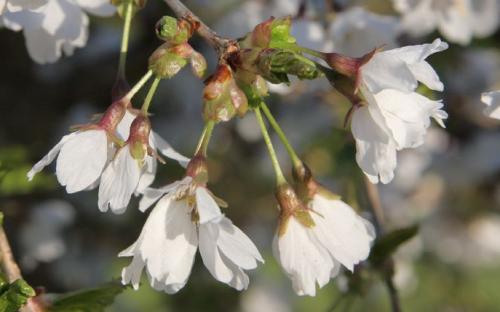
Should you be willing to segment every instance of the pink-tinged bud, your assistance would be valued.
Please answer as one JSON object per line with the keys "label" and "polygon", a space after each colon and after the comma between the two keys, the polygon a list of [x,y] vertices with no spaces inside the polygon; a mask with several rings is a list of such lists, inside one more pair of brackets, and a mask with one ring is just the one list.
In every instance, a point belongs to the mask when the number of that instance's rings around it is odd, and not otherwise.
{"label": "pink-tinged bud", "polygon": [[202,186],[206,186],[208,179],[208,169],[207,162],[205,157],[201,155],[195,155],[190,161],[187,167],[186,172],[186,176],[190,176],[197,185]]}
{"label": "pink-tinged bud", "polygon": [[190,61],[193,72],[198,78],[202,78],[205,74],[207,67],[207,63],[203,55],[195,51],[194,50],[191,56]]}
{"label": "pink-tinged bud", "polygon": [[274,17],[270,17],[270,18],[263,22],[257,25],[254,29],[251,34],[251,41],[253,46],[255,47],[264,48],[268,47],[271,39],[271,28],[272,24],[275,19]]}
{"label": "pink-tinged bud", "polygon": [[359,87],[361,81],[361,77],[360,68],[371,60],[374,55],[380,50],[378,49],[373,49],[372,51],[358,58],[349,57],[341,54],[335,53],[324,53],[324,59],[331,68],[337,72],[352,79],[355,83],[354,85],[356,94]]}
{"label": "pink-tinged bud", "polygon": [[155,50],[149,59],[149,68],[153,71],[156,76],[163,78],[171,78],[181,70],[188,62],[192,55],[194,51],[192,47],[187,43],[181,44],[174,46],[170,46],[167,42]]}
{"label": "pink-tinged bud", "polygon": [[286,232],[288,221],[290,217],[294,217],[298,221],[305,227],[313,227],[315,224],[310,214],[310,212],[304,204],[299,198],[296,193],[293,189],[289,184],[283,184],[277,187],[275,194],[276,198],[279,204],[280,210],[280,220],[278,232],[278,235],[281,236]]}
{"label": "pink-tinged bud", "polygon": [[227,121],[234,117],[236,114],[241,117],[245,115],[248,109],[248,101],[246,96],[244,93],[238,86],[234,79],[232,71],[229,65],[225,64],[220,64],[214,74],[206,80],[203,95],[204,102],[203,105],[203,116],[206,121],[212,120],[216,122]]}
{"label": "pink-tinged bud", "polygon": [[103,115],[98,123],[99,127],[111,133],[115,130],[118,124],[122,119],[126,111],[130,105],[130,101],[124,98],[116,101],[111,104]]}
{"label": "pink-tinged bud", "polygon": [[130,152],[133,158],[137,160],[142,164],[143,161],[150,150],[149,145],[149,140],[151,129],[151,125],[147,116],[139,114],[133,121],[130,127],[130,133],[126,143],[129,145]]}

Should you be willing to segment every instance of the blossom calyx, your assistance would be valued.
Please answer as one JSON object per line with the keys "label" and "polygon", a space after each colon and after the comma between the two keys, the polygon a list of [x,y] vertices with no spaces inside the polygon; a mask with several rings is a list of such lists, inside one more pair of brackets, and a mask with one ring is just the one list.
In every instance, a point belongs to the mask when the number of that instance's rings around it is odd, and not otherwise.
{"label": "blossom calyx", "polygon": [[315,224],[310,214],[310,212],[304,204],[299,198],[296,193],[293,189],[289,184],[286,183],[279,186],[278,187],[275,193],[275,195],[279,204],[280,212],[280,220],[279,224],[278,235],[281,236],[285,233],[287,229],[287,225],[290,217],[295,217],[304,227],[309,228],[314,227]]}
{"label": "blossom calyx", "polygon": [[186,171],[186,176],[191,177],[193,182],[200,186],[205,186],[208,182],[208,169],[207,162],[205,157],[201,155],[197,155],[192,158],[187,166]]}
{"label": "blossom calyx", "polygon": [[339,200],[341,197],[338,195],[333,193],[326,188],[321,185],[314,177],[309,167],[303,162],[298,166],[294,167],[292,173],[295,183],[294,187],[300,199],[305,203],[309,203],[313,199],[316,194],[323,196],[331,200]]}
{"label": "blossom calyx", "polygon": [[182,44],[187,42],[193,34],[195,30],[199,27],[199,23],[192,22],[187,20],[183,18],[179,19],[169,16],[164,16],[157,22],[155,30],[157,35],[159,39],[163,40],[172,45],[177,45]]}
{"label": "blossom calyx", "polygon": [[118,125],[122,120],[127,110],[130,106],[130,101],[125,98],[121,98],[121,99],[113,102],[107,109],[98,122],[98,126],[103,129],[111,133],[115,130]]}
{"label": "blossom calyx", "polygon": [[363,65],[367,64],[380,49],[376,48],[361,57],[356,58],[350,57],[337,53],[324,53],[324,59],[327,64],[334,70],[342,75],[346,76],[350,78],[354,81],[354,87],[357,92],[361,82],[361,76],[360,69]]}
{"label": "blossom calyx", "polygon": [[233,76],[233,73],[229,65],[220,63],[214,74],[205,81],[205,87],[203,93],[203,115],[206,122],[211,120],[216,122],[227,121],[233,118],[236,114],[241,117],[245,115],[248,109],[248,100],[243,91],[239,88]]}

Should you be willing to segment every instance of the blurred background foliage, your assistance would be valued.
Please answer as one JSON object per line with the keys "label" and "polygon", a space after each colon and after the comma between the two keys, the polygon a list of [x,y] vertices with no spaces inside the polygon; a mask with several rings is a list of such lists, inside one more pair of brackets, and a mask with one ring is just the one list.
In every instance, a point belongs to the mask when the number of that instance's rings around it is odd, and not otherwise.
{"label": "blurred background foliage", "polygon": [[[74,124],[84,123],[94,114],[102,112],[110,103],[110,91],[116,72],[122,23],[117,17],[108,19],[92,18],[90,38],[86,47],[52,65],[37,65],[28,57],[22,35],[0,29],[0,108],[0,209],[5,215],[5,227],[26,279],[33,286],[43,286],[48,292],[61,293],[99,285],[119,277],[121,269],[129,261],[115,256],[138,237],[146,216],[136,209],[135,200],[124,215],[101,214],[96,207],[96,191],[68,195],[59,186],[50,168],[28,183],[25,173]],[[480,92],[500,89],[500,36],[498,32],[488,39],[475,40],[467,47],[452,45],[450,49],[430,59],[445,83],[444,102],[450,116],[445,130],[434,128],[429,131],[426,144],[420,148],[399,153],[397,176],[391,184],[380,187],[388,229],[420,224],[420,233],[395,254],[396,280],[404,311],[498,311],[500,306],[498,291],[500,280],[500,130],[498,122],[481,115]],[[171,296],[151,290],[145,278],[139,291],[126,290],[108,311],[243,311],[247,312],[316,311],[389,311],[388,293],[378,275],[361,265],[353,279],[349,272],[339,276],[313,298],[295,297],[288,280],[273,258],[270,247],[278,213],[273,194],[273,173],[254,118],[249,116],[216,127],[209,155],[210,184],[213,192],[231,204],[225,213],[252,238],[265,258],[266,264],[251,273],[250,289],[241,293],[215,281],[197,258],[188,284],[178,294]],[[298,150],[320,180],[369,218],[361,173],[354,160],[355,150],[352,137],[341,125],[349,104],[322,81],[294,82],[286,93],[273,93],[269,99],[271,108]],[[202,83],[184,69],[178,76],[162,83],[152,106],[154,128],[184,155],[192,154],[202,126],[200,110]],[[271,15],[297,14],[300,1],[191,0],[184,3],[222,34],[242,35],[258,22]],[[130,83],[138,80],[145,71],[149,54],[159,45],[153,30],[157,19],[170,12],[161,1],[149,1],[148,5],[134,18],[127,72]],[[161,168],[154,185],[159,186],[181,177],[184,172],[177,165],[169,163]],[[378,13],[395,15],[389,0],[379,1],[339,1],[348,5],[358,4]],[[197,36],[192,44],[206,55],[211,69],[215,66],[213,52]],[[251,11],[248,2],[258,2],[269,7],[263,17]],[[418,41],[401,35],[399,41],[406,44],[427,41],[440,35],[436,33]],[[284,149],[278,147],[283,166],[290,168]],[[357,281],[354,295],[344,292]]]}

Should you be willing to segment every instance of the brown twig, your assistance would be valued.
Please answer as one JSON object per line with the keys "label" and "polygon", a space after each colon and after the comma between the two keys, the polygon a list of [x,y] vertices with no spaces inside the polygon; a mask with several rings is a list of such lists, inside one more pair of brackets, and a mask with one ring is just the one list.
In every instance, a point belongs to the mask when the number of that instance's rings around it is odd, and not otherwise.
{"label": "brown twig", "polygon": [[[385,217],[380,199],[380,196],[378,190],[377,185],[371,183],[365,175],[364,177],[364,182],[366,189],[367,195],[374,217],[375,225],[379,234],[383,234],[385,231]],[[385,283],[387,287],[389,294],[392,310],[394,312],[401,312],[401,307],[397,289],[394,284],[393,281],[394,263],[392,257],[389,257],[385,263],[383,272]]]}
{"label": "brown twig", "polygon": [[22,278],[20,269],[14,259],[12,251],[5,232],[2,226],[0,226],[0,259],[2,271],[5,273],[8,279],[9,283],[11,283],[18,279]]}
{"label": "brown twig", "polygon": [[[9,283],[13,283],[17,280],[22,278],[21,271],[14,258],[13,253],[8,240],[2,224],[3,220],[0,220],[0,265],[2,270],[6,275]],[[21,308],[19,312],[35,312],[35,310],[28,304]]]}
{"label": "brown twig", "polygon": [[219,54],[223,53],[228,46],[232,43],[232,40],[222,37],[218,35],[209,27],[196,15],[189,9],[179,0],[164,0],[165,2],[178,17],[182,17],[199,23],[199,26],[197,30],[197,33],[208,42],[211,46],[215,48]]}

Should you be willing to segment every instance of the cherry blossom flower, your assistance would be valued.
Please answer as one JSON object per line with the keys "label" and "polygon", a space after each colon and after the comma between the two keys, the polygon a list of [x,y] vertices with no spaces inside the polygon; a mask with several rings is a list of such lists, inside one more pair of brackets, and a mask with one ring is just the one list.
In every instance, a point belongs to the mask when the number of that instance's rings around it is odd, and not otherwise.
{"label": "cherry blossom flower", "polygon": [[360,7],[355,7],[339,13],[331,24],[329,29],[330,35],[333,40],[334,50],[339,53],[355,57],[363,55],[376,47],[384,46],[386,48],[392,48],[397,47],[396,38],[399,33],[399,22],[397,18],[390,16],[384,16],[369,12]]}
{"label": "cherry blossom flower", "polygon": [[[156,150],[158,150],[164,155],[179,162],[182,166],[188,163],[189,159],[178,153],[164,140],[157,134],[152,131],[148,118],[142,115],[138,115],[133,121],[128,131],[122,130],[118,132],[123,136],[128,134],[128,138],[124,145],[118,149],[114,158],[107,166],[103,172],[100,180],[98,205],[100,210],[105,212],[110,208],[115,213],[124,213],[133,193],[140,194],[152,183],[155,177],[157,168],[157,157]],[[130,112],[125,115],[123,124],[127,124],[129,119],[133,115]]]}
{"label": "cherry blossom flower", "polygon": [[486,37],[493,34],[497,28],[499,23],[500,8],[497,0],[457,0],[453,1],[431,0],[419,0],[415,1],[405,0],[394,0],[395,9],[403,14],[402,23],[403,28],[411,34],[417,36],[427,35],[437,28],[449,41],[465,45],[469,43],[474,36],[481,38]]}
{"label": "cherry blossom flower", "polygon": [[99,16],[109,16],[115,13],[115,8],[110,4],[108,0],[38,0],[34,1],[18,0],[7,0],[3,11],[0,16],[0,23],[11,30],[18,31],[22,30],[25,37],[27,49],[29,54],[33,60],[39,63],[52,63],[56,61],[64,54],[71,55],[76,47],[84,47],[87,41],[89,20],[87,14],[88,13]]}
{"label": "cherry blossom flower", "polygon": [[288,186],[277,191],[281,212],[279,229],[273,243],[273,253],[285,271],[292,281],[293,288],[298,295],[316,296],[316,283],[321,288],[327,284],[331,278],[336,277],[342,265],[353,272],[354,266],[368,257],[370,249],[370,245],[374,238],[373,226],[366,220],[357,215],[351,207],[337,198],[332,196],[324,191],[316,193],[305,205],[299,200],[296,193]]}
{"label": "cherry blossom flower", "polygon": [[154,289],[171,294],[178,292],[187,282],[193,265],[196,252],[198,247],[204,264],[215,279],[221,282],[225,283],[238,290],[243,290],[248,287],[249,279],[244,270],[256,269],[258,261],[264,262],[256,247],[247,236],[222,214],[216,200],[206,187],[195,182],[199,179],[188,176],[182,180],[158,190],[152,189],[147,190],[141,203],[142,211],[161,197],[149,216],[137,241],[118,255],[122,257],[133,257],[131,264],[122,270],[122,284],[131,284],[137,290],[143,269],[146,269],[151,285]]}
{"label": "cherry blossom flower", "polygon": [[432,90],[443,91],[443,85],[435,71],[425,60],[431,54],[442,51],[447,48],[447,44],[438,39],[431,44],[427,44],[400,48],[374,54],[373,58],[360,67],[357,79],[365,104],[353,113],[351,125],[351,129],[356,142],[356,160],[363,171],[372,183],[389,183],[393,178],[396,165],[396,151],[406,148],[415,148],[423,143],[426,131],[429,126],[431,117],[444,127],[442,120],[447,118],[447,114],[442,110],[443,104],[439,101],[431,100],[415,92],[419,82],[423,83]]}
{"label": "cherry blossom flower", "polygon": [[482,94],[481,99],[483,103],[487,105],[487,106],[483,111],[486,116],[497,119],[500,119],[500,91],[495,91],[491,92],[486,92]]}
{"label": "cherry blossom flower", "polygon": [[96,124],[81,126],[79,130],[65,136],[38,162],[33,167],[27,174],[29,180],[32,180],[36,173],[40,172],[43,168],[51,163],[57,156],[56,171],[57,179],[62,186],[65,186],[68,193],[72,193],[95,188],[105,167],[114,154],[114,141],[117,141],[115,130],[117,126],[121,121],[127,109],[128,103],[117,101],[110,106],[99,122]]}

